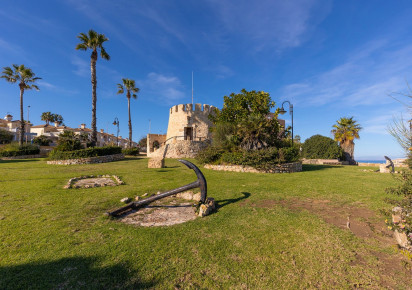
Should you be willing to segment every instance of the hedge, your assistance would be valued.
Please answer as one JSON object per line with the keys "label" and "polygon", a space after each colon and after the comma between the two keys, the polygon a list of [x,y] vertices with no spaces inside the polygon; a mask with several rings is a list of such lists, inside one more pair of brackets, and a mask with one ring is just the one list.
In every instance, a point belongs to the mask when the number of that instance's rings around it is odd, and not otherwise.
{"label": "hedge", "polygon": [[225,164],[249,166],[259,169],[267,170],[279,164],[286,163],[295,162],[299,160],[299,149],[295,147],[274,148],[276,147],[259,150],[241,151],[230,152],[211,146],[197,154],[197,160],[204,164],[206,163],[213,164]]}
{"label": "hedge", "polygon": [[0,157],[11,157],[29,155],[35,155],[40,153],[40,149],[38,146],[29,144],[20,146],[17,144],[11,144],[1,148],[0,153]]}
{"label": "hedge", "polygon": [[59,160],[76,159],[92,157],[103,156],[123,153],[121,147],[111,146],[106,146],[104,147],[94,147],[72,151],[62,151],[54,149],[54,150],[49,153],[48,159],[51,160]]}
{"label": "hedge", "polygon": [[128,155],[137,156],[139,153],[139,149],[135,147],[133,148],[128,148],[122,149],[122,153],[126,155]]}

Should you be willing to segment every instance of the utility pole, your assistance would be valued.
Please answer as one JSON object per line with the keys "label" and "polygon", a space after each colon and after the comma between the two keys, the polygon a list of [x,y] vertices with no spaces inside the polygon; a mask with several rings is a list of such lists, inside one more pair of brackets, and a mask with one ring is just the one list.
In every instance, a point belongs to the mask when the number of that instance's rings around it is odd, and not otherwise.
{"label": "utility pole", "polygon": [[192,107],[194,102],[193,99],[193,90],[194,92],[193,87],[193,70],[192,73]]}

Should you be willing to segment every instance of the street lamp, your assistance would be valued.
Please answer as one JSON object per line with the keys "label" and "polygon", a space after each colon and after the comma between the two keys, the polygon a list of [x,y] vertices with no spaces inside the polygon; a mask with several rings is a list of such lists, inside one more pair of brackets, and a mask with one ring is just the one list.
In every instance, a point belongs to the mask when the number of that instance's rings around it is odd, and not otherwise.
{"label": "street lamp", "polygon": [[119,121],[117,117],[115,117],[113,124],[114,125],[116,126],[117,124],[117,134],[116,141],[118,147],[119,145],[118,139],[119,133]]}
{"label": "street lamp", "polygon": [[279,109],[279,114],[283,115],[284,113],[285,115],[286,111],[284,108],[284,104],[286,103],[289,103],[289,111],[291,115],[292,129],[292,147],[294,143],[293,138],[293,105],[288,101],[284,101],[282,104],[282,106],[280,110]]}

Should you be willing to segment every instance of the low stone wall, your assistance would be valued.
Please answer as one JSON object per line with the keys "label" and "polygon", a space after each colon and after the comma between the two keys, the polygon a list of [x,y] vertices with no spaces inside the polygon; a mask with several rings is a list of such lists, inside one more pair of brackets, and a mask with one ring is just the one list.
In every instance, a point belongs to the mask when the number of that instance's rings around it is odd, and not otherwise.
{"label": "low stone wall", "polygon": [[296,162],[292,163],[288,163],[276,165],[276,167],[268,171],[260,170],[257,169],[249,166],[235,165],[214,165],[208,164],[204,165],[204,168],[209,169],[221,171],[247,172],[258,173],[288,173],[301,172],[302,170],[302,163],[300,162]]}
{"label": "low stone wall", "polygon": [[208,146],[208,142],[203,141],[181,140],[177,140],[171,143],[168,143],[155,151],[156,152],[148,153],[148,157],[157,158],[195,158],[198,152]]}
{"label": "low stone wall", "polygon": [[121,160],[125,158],[123,153],[119,153],[121,154],[117,154],[102,156],[92,157],[76,159],[60,160],[55,160],[47,161],[47,164],[61,165],[65,165],[86,164],[103,163]]}
{"label": "low stone wall", "polygon": [[38,154],[36,155],[25,155],[19,156],[5,157],[1,157],[0,159],[3,160],[7,160],[24,159],[39,158],[43,157],[42,155]]}

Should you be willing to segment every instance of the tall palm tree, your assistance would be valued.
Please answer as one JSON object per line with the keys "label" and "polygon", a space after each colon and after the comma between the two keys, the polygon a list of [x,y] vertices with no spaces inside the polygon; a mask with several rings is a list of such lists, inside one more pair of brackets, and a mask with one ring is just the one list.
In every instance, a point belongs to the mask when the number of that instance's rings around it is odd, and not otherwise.
{"label": "tall palm tree", "polygon": [[128,111],[129,119],[128,123],[129,129],[129,149],[132,145],[132,126],[131,122],[130,105],[130,100],[132,97],[137,100],[137,96],[136,93],[138,93],[140,89],[135,87],[135,81],[130,79],[127,79],[123,78],[122,81],[123,84],[118,84],[118,90],[117,94],[123,94],[126,90],[126,95],[128,102]]}
{"label": "tall palm tree", "polygon": [[338,141],[345,154],[345,158],[351,164],[355,164],[356,162],[354,159],[354,145],[355,147],[354,139],[359,139],[359,132],[362,128],[357,122],[356,120],[353,120],[353,117],[347,118],[349,117],[341,117],[337,122],[337,124],[333,125],[333,129],[331,131],[334,136],[335,141]]}
{"label": "tall palm tree", "polygon": [[103,34],[99,34],[93,30],[89,30],[87,34],[81,33],[77,36],[82,42],[76,45],[76,50],[82,50],[86,51],[88,49],[92,49],[91,58],[91,72],[92,94],[92,120],[91,124],[92,130],[92,134],[91,138],[92,146],[96,146],[97,140],[96,112],[96,104],[97,98],[96,89],[97,85],[96,70],[96,64],[98,56],[98,50],[100,50],[100,55],[103,59],[110,60],[110,57],[105,50],[102,44],[109,39]]}
{"label": "tall palm tree", "polygon": [[25,90],[36,89],[38,92],[39,87],[33,83],[42,78],[36,77],[30,68],[26,68],[23,64],[19,66],[20,65],[13,64],[12,67],[4,67],[1,77],[2,78],[11,83],[18,83],[20,90],[20,120],[19,145],[23,144],[25,129],[25,123],[23,113],[23,96]]}
{"label": "tall palm tree", "polygon": [[41,120],[46,122],[46,125],[50,125],[48,124],[53,121],[53,114],[50,112],[43,112],[41,115]]}

